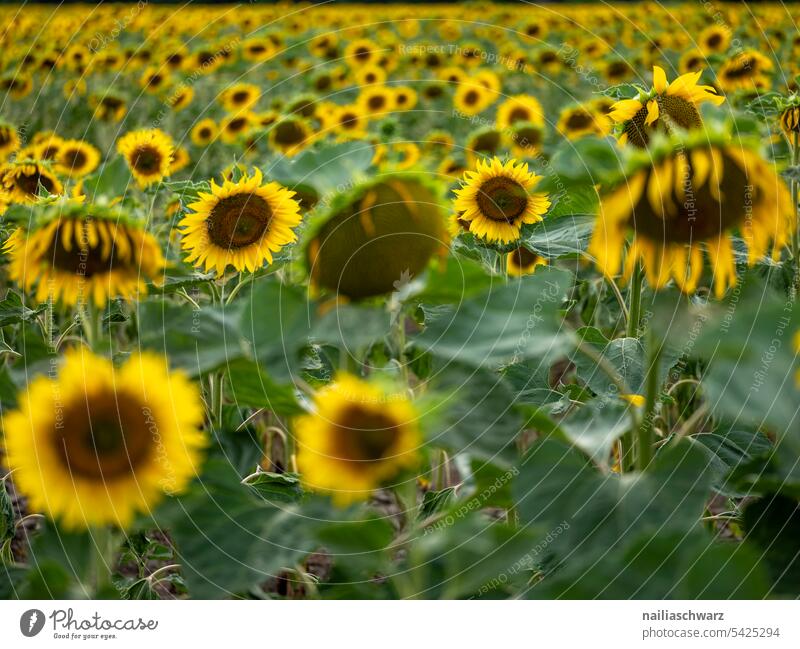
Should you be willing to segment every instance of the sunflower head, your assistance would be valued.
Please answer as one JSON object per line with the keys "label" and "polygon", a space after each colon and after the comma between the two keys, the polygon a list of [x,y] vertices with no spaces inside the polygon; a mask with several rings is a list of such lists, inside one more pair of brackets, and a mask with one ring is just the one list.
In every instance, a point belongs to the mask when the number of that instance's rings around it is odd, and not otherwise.
{"label": "sunflower head", "polygon": [[149,129],[129,132],[117,141],[117,149],[124,157],[132,174],[137,181],[140,187],[146,187],[152,184],[159,182],[169,175],[174,148],[171,138],[160,129]]}
{"label": "sunflower head", "polygon": [[522,276],[534,273],[538,267],[548,265],[547,259],[523,246],[521,246],[507,253],[506,264],[508,274],[514,276]]}
{"label": "sunflower head", "polygon": [[476,170],[466,172],[462,181],[462,187],[455,192],[455,211],[461,214],[461,219],[469,223],[470,232],[490,242],[510,243],[519,239],[521,226],[541,221],[550,204],[547,195],[532,191],[541,178],[529,172],[527,163],[520,163],[512,159],[504,163],[498,158],[478,162]]}
{"label": "sunflower head", "polygon": [[204,118],[197,123],[192,129],[190,135],[192,142],[198,146],[206,146],[212,142],[217,136],[219,132],[219,128],[214,120],[210,118]]}
{"label": "sunflower head", "polygon": [[331,493],[335,502],[342,504],[365,499],[377,488],[403,471],[416,465],[419,459],[418,449],[422,441],[415,410],[405,394],[396,394],[347,374],[339,374],[331,384],[317,393],[314,399],[314,413],[297,418],[294,425],[299,446],[298,463],[304,481],[311,489]]}
{"label": "sunflower head", "polygon": [[790,105],[783,110],[780,116],[780,121],[781,127],[787,137],[791,138],[800,136],[800,105]]}
{"label": "sunflower head", "polygon": [[20,140],[16,128],[10,124],[0,121],[0,161],[2,161],[12,153],[18,149],[20,145]]}
{"label": "sunflower head", "polygon": [[43,195],[58,195],[63,193],[63,187],[61,183],[51,170],[49,166],[41,162],[29,160],[3,164],[0,168],[0,186],[6,194],[10,202],[25,203],[34,203]]}
{"label": "sunflower head", "polygon": [[653,66],[654,87],[647,93],[640,93],[636,98],[617,101],[608,116],[621,127],[620,143],[629,143],[638,148],[646,148],[650,142],[652,134],[656,131],[671,133],[681,130],[694,130],[702,127],[702,122],[698,108],[701,103],[708,102],[719,105],[724,101],[724,97],[719,96],[711,86],[697,85],[702,72],[691,72],[680,76],[670,83],[667,82],[666,74],[662,68]]}
{"label": "sunflower head", "polygon": [[222,275],[230,264],[239,271],[247,270],[254,272],[266,262],[272,264],[273,254],[297,238],[293,230],[301,221],[300,208],[292,192],[275,182],[264,183],[261,171],[256,169],[253,175],[242,175],[237,181],[225,180],[221,186],[211,181],[209,193],[201,192],[197,201],[189,205],[190,212],[181,220],[182,249],[189,254],[185,260],[206,270],[216,269],[217,275]]}
{"label": "sunflower head", "polygon": [[610,133],[612,124],[609,118],[597,111],[590,104],[583,104],[570,107],[562,111],[557,126],[558,131],[569,139],[574,140],[589,135],[595,135],[599,137],[604,137]]}
{"label": "sunflower head", "polygon": [[14,482],[29,499],[33,509],[60,520],[69,529],[112,524],[125,528],[138,512],[147,512],[166,493],[180,493],[197,473],[206,439],[201,429],[204,413],[198,390],[182,373],[169,373],[167,359],[153,355],[135,353],[118,369],[110,361],[81,350],[73,350],[66,354],[57,376],[35,378],[19,397],[19,409],[7,414],[3,420],[7,464],[14,472]]}
{"label": "sunflower head", "polygon": [[282,118],[271,127],[269,134],[269,142],[272,148],[282,153],[287,156],[292,156],[298,153],[311,143],[313,134],[306,121],[298,116],[291,115]]}
{"label": "sunflower head", "polygon": [[94,171],[97,167],[100,161],[100,153],[94,146],[81,140],[67,140],[61,142],[58,147],[58,151],[55,160],[57,170],[62,173],[68,176],[77,178],[82,177]]}
{"label": "sunflower head", "polygon": [[67,305],[77,305],[93,302],[101,308],[111,298],[133,299],[147,290],[145,280],[156,280],[166,264],[155,237],[145,231],[143,225],[121,211],[97,205],[86,205],[75,199],[63,199],[36,205],[30,226],[18,228],[7,241],[3,249],[10,256],[9,277],[27,291],[36,287],[36,299],[41,303],[51,298]]}
{"label": "sunflower head", "polygon": [[[693,293],[703,272],[703,253],[710,259],[716,294],[720,296],[737,281],[731,236],[737,233],[746,243],[750,265],[771,251],[775,256],[794,230],[791,201],[785,184],[774,168],[743,143],[731,144],[722,136],[699,132],[669,142],[636,158],[624,179],[604,195],[589,249],[600,269],[610,277],[618,274],[625,256],[624,275],[629,276],[641,261],[651,287],[659,289],[672,279],[682,291]],[[623,250],[629,233],[633,234],[626,255]]]}
{"label": "sunflower head", "polygon": [[328,213],[322,215],[306,247],[307,262],[313,283],[352,299],[360,299],[392,292],[402,277],[416,276],[426,268],[433,255],[443,250],[446,242],[445,215],[440,205],[436,190],[414,174],[383,174],[377,179],[359,186],[340,197]]}

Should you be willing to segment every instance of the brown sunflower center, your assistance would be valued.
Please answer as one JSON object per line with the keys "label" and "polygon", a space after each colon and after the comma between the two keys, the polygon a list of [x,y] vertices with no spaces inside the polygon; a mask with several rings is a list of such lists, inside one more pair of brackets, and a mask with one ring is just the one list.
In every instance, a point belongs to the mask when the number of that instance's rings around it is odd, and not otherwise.
{"label": "brown sunflower center", "polygon": [[375,462],[384,458],[390,451],[396,442],[399,431],[396,422],[386,415],[355,404],[348,407],[335,427],[338,451],[342,459],[360,462]]}
{"label": "brown sunflower center", "polygon": [[340,117],[340,126],[343,128],[348,130],[356,128],[358,125],[358,115],[352,112],[344,112]]}
{"label": "brown sunflower center", "polygon": [[530,121],[530,114],[528,110],[523,107],[515,107],[509,115],[508,119],[510,124],[522,121]]}
{"label": "brown sunflower center", "polygon": [[593,121],[592,115],[584,111],[575,111],[570,114],[566,122],[566,126],[569,130],[574,131],[581,130],[590,127]]}
{"label": "brown sunflower center", "polygon": [[136,148],[131,156],[131,166],[138,172],[145,175],[150,175],[160,173],[163,157],[160,151],[154,147],[147,145],[143,145]]}
{"label": "brown sunflower center", "polygon": [[204,127],[200,129],[199,134],[200,138],[204,139],[208,139],[211,137],[212,133],[210,128]]}
{"label": "brown sunflower center", "polygon": [[[701,186],[696,182],[693,164],[687,159],[687,165],[678,178],[675,164],[672,168],[672,177],[657,186],[662,190],[659,208],[654,209],[645,190],[634,207],[633,225],[637,233],[652,241],[672,243],[686,243],[712,240],[724,232],[734,229],[743,221],[753,214],[754,206],[760,202],[760,192],[735,161],[721,153],[721,180],[717,186],[709,176]],[[653,180],[654,176],[651,169],[645,184],[646,188]]]}
{"label": "brown sunflower center", "polygon": [[722,36],[718,33],[714,33],[708,37],[706,42],[708,47],[715,48],[721,44],[722,40]]}
{"label": "brown sunflower center", "polygon": [[104,254],[102,245],[91,247],[85,227],[89,224],[74,220],[73,231],[73,242],[68,251],[64,246],[62,234],[63,230],[60,224],[53,236],[47,255],[47,260],[51,262],[53,267],[63,272],[82,277],[87,278],[110,272],[112,269],[135,266],[131,261],[124,262],[119,258],[118,251],[124,243],[118,238],[125,237],[128,243],[127,247],[137,252],[128,235],[121,226],[116,229],[116,237],[109,251]]}
{"label": "brown sunflower center", "polygon": [[381,109],[386,105],[386,100],[384,96],[380,95],[374,95],[369,98],[368,102],[368,106],[372,111],[376,111]]}
{"label": "brown sunflower center", "polygon": [[299,123],[294,121],[289,120],[279,123],[275,128],[275,142],[281,145],[295,145],[303,142],[306,135],[305,131]]}
{"label": "brown sunflower center", "polygon": [[523,127],[516,130],[514,134],[514,142],[519,146],[525,148],[532,148],[541,144],[541,132],[539,129],[532,127]]}
{"label": "brown sunflower center", "polygon": [[250,95],[247,91],[238,91],[233,94],[232,99],[235,104],[241,104],[245,102],[249,99]]}
{"label": "brown sunflower center", "polygon": [[477,103],[480,96],[476,90],[469,90],[464,96],[464,103],[469,106],[473,106]]}
{"label": "brown sunflower center", "polygon": [[109,391],[85,396],[67,405],[56,419],[53,437],[54,446],[64,461],[69,471],[80,477],[101,480],[113,479],[129,475],[149,458],[154,448],[157,426],[148,408],[136,398],[123,392]]}
{"label": "brown sunflower center", "polygon": [[37,170],[31,173],[21,173],[15,180],[16,187],[21,191],[30,196],[37,196],[40,186],[44,188],[49,193],[53,193],[55,185],[52,178],[45,174],[42,174]]}
{"label": "brown sunflower center", "polygon": [[519,247],[511,253],[514,264],[519,268],[525,269],[534,265],[540,258],[540,256],[524,247]]}
{"label": "brown sunflower center", "polygon": [[470,147],[474,152],[482,154],[492,154],[496,152],[501,143],[501,134],[497,131],[487,131],[476,136],[471,142]]}
{"label": "brown sunflower center", "polygon": [[482,215],[492,220],[512,222],[523,214],[528,204],[528,195],[524,187],[514,180],[503,176],[498,176],[486,180],[481,186],[476,196],[478,206]]}
{"label": "brown sunflower center", "polygon": [[80,170],[85,166],[88,160],[84,151],[77,148],[75,149],[67,149],[62,152],[63,166],[71,170]]}
{"label": "brown sunflower center", "polygon": [[0,127],[0,147],[6,146],[11,143],[12,137],[11,130],[7,127]]}
{"label": "brown sunflower center", "polygon": [[655,98],[659,108],[659,118],[648,127],[645,123],[648,113],[647,103],[626,123],[623,130],[627,134],[629,142],[636,147],[645,148],[649,144],[650,138],[649,129],[660,129],[668,133],[672,133],[676,126],[685,130],[691,130],[702,126],[702,120],[696,107],[690,102],[680,97],[665,95],[660,95]]}
{"label": "brown sunflower center", "polygon": [[214,244],[222,248],[231,249],[236,249],[248,246],[258,241],[268,229],[273,216],[272,210],[266,199],[254,194],[238,194],[220,200],[211,210],[207,225],[209,237]]}

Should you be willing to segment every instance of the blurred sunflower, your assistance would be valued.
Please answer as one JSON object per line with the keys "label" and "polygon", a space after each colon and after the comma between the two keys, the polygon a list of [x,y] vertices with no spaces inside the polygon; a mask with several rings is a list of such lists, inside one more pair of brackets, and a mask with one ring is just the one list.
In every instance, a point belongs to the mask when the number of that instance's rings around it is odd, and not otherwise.
{"label": "blurred sunflower", "polygon": [[219,98],[220,104],[229,112],[234,113],[252,108],[259,99],[261,95],[261,90],[259,86],[249,83],[236,83],[221,92]]}
{"label": "blurred sunflower", "polygon": [[275,182],[264,184],[261,171],[256,169],[252,176],[242,176],[236,183],[226,179],[221,187],[211,180],[211,193],[201,192],[197,201],[188,206],[192,211],[181,220],[182,248],[188,254],[186,261],[209,272],[213,267],[221,277],[230,264],[239,271],[255,272],[265,261],[272,264],[274,252],[278,252],[283,246],[296,240],[296,236],[292,229],[301,223],[299,204],[293,198],[294,193]]}
{"label": "blurred sunflower", "polygon": [[168,175],[174,148],[171,138],[160,129],[130,131],[117,141],[117,150],[123,155],[132,174],[141,188],[159,182]]}
{"label": "blurred sunflower", "polygon": [[244,111],[239,113],[227,116],[220,123],[219,129],[220,139],[224,142],[230,144],[236,143],[253,125],[255,120],[254,114],[248,111]]}
{"label": "blurred sunflower", "polygon": [[14,472],[15,485],[28,497],[32,508],[62,522],[66,529],[75,529],[112,524],[125,529],[138,513],[145,513],[167,493],[180,493],[199,472],[203,449],[208,444],[202,429],[204,413],[199,391],[182,372],[169,372],[167,359],[151,354],[133,353],[121,368],[115,368],[110,361],[79,349],[67,351],[56,377],[40,376],[32,380],[18,398],[19,407],[3,418],[5,456],[8,465]]}
{"label": "blurred sunflower", "polygon": [[100,308],[111,298],[133,299],[147,291],[145,280],[157,280],[166,263],[155,238],[144,230],[143,225],[117,209],[93,205],[83,205],[80,201],[70,200],[39,206],[39,213],[31,226],[19,227],[7,240],[2,250],[10,256],[9,277],[28,292],[36,285],[36,300],[43,303],[50,297],[67,305],[83,304],[92,301]]}
{"label": "blurred sunflower", "polygon": [[703,30],[698,37],[698,42],[702,50],[705,54],[714,53],[723,53],[728,49],[731,39],[731,34],[730,29],[719,25],[711,25]]}
{"label": "blurred sunflower", "polygon": [[781,112],[780,119],[781,128],[788,139],[797,138],[800,134],[800,105],[790,105]]}
{"label": "blurred sunflower", "polygon": [[665,71],[657,65],[653,67],[653,88],[647,93],[641,93],[636,98],[620,100],[614,104],[609,116],[613,121],[621,125],[622,133],[619,139],[620,143],[629,143],[639,148],[645,148],[650,141],[651,135],[656,129],[671,133],[676,126],[687,131],[703,126],[698,107],[701,103],[708,102],[719,105],[725,101],[724,97],[718,95],[711,86],[697,85],[702,72],[686,73],[668,84]]}
{"label": "blurred sunflower", "polygon": [[269,136],[269,142],[272,148],[282,153],[287,156],[293,156],[307,146],[311,141],[313,134],[306,121],[300,118],[292,116],[288,116],[281,119],[270,129]]}
{"label": "blurred sunflower", "polygon": [[191,158],[186,148],[182,146],[179,146],[174,149],[169,172],[170,176],[175,174],[185,168],[191,162]]}
{"label": "blurred sunflower", "polygon": [[380,118],[384,117],[394,109],[394,93],[392,89],[386,86],[373,86],[362,90],[357,98],[356,103],[365,114],[374,115]]}
{"label": "blurred sunflower", "polygon": [[16,128],[5,122],[0,121],[0,163],[4,160],[12,153],[18,149],[20,145],[20,140]]}
{"label": "blurred sunflower", "polygon": [[531,96],[527,95],[516,95],[505,100],[497,109],[496,126],[500,129],[504,129],[520,123],[529,123],[540,127],[544,126],[544,111],[538,100]]}
{"label": "blurred sunflower", "polygon": [[762,54],[754,50],[746,50],[731,57],[724,62],[717,73],[717,81],[721,89],[727,92],[742,90],[752,92],[756,90],[768,88],[770,84],[769,74],[773,67],[772,61]]}
{"label": "blurred sunflower", "polygon": [[106,121],[119,122],[125,115],[127,111],[127,105],[124,98],[111,92],[107,92],[102,96],[90,96],[90,102],[94,108],[94,117],[99,120]]}
{"label": "blurred sunflower", "polygon": [[523,246],[521,246],[506,254],[506,260],[507,274],[514,276],[522,276],[534,273],[537,267],[548,265],[548,261],[543,257]]}
{"label": "blurred sunflower", "polygon": [[413,406],[404,394],[389,394],[382,388],[347,374],[339,374],[331,384],[318,392],[314,398],[314,413],[296,418],[294,426],[299,448],[298,464],[303,480],[310,489],[330,493],[337,504],[344,505],[357,500],[364,500],[376,489],[405,470],[414,467],[419,461],[418,449],[423,441],[416,421],[418,416]]}
{"label": "blurred sunflower", "polygon": [[634,235],[625,259],[624,276],[629,277],[639,260],[643,264],[648,282],[656,290],[672,279],[681,290],[690,293],[695,290],[703,269],[703,250],[709,258],[714,275],[715,294],[720,297],[737,281],[731,236],[737,232],[747,245],[749,264],[753,264],[771,250],[776,256],[794,229],[794,214],[786,185],[771,166],[748,148],[716,142],[709,144],[709,136],[704,133],[679,141],[671,147],[641,157],[622,183],[604,197],[589,249],[601,271],[614,277],[620,270],[627,233],[632,231]]}
{"label": "blurred sunflower", "polygon": [[588,135],[595,135],[603,138],[611,132],[612,122],[608,117],[594,110],[588,105],[583,104],[566,108],[561,112],[557,125],[557,130],[572,141]]}
{"label": "blurred sunflower", "polygon": [[468,79],[458,84],[453,100],[456,110],[465,115],[471,116],[476,115],[484,110],[491,102],[491,96],[488,90],[481,84]]}
{"label": "blurred sunflower", "polygon": [[197,123],[192,129],[190,133],[190,137],[193,143],[198,146],[206,146],[212,142],[218,135],[218,127],[215,121],[210,118],[205,118]]}
{"label": "blurred sunflower", "polygon": [[186,84],[181,84],[173,91],[170,94],[165,103],[175,112],[179,112],[187,107],[192,101],[194,97],[194,88]]}
{"label": "blurred sunflower", "polygon": [[90,144],[81,140],[66,140],[61,142],[58,148],[58,152],[55,158],[55,169],[61,173],[74,178],[82,177],[94,171],[99,164],[101,156],[99,150]]}
{"label": "blurred sunflower", "polygon": [[47,165],[37,161],[26,160],[0,165],[0,186],[6,193],[10,202],[23,203],[35,203],[43,190],[50,195],[58,195],[63,193],[63,186]]}
{"label": "blurred sunflower", "polygon": [[504,163],[496,157],[490,161],[479,161],[475,171],[465,173],[461,188],[455,191],[456,198],[454,205],[462,220],[469,222],[470,232],[488,241],[506,243],[519,239],[521,225],[540,222],[551,203],[546,194],[531,192],[541,178],[528,171],[528,165],[511,160]]}

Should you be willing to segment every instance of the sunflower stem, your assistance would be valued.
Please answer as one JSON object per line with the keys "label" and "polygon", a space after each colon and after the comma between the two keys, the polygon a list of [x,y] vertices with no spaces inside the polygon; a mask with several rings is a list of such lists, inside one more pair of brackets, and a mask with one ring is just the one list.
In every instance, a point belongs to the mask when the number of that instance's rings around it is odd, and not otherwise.
{"label": "sunflower stem", "polygon": [[636,468],[641,472],[646,469],[653,457],[654,434],[653,421],[654,421],[659,389],[659,373],[661,346],[656,340],[652,331],[648,330],[646,337],[647,360],[646,371],[646,399],[643,418],[638,424],[637,431]]}
{"label": "sunflower stem", "polygon": [[627,327],[627,337],[638,337],[640,321],[641,303],[643,280],[644,276],[641,262],[637,262],[634,267],[633,275],[631,280],[630,299],[630,304]]}
{"label": "sunflower stem", "polygon": [[[795,227],[792,236],[792,257],[794,261],[795,271],[792,285],[797,289],[797,279],[800,274],[798,270],[798,257],[800,254],[800,209],[798,209],[798,188],[800,184],[795,178],[792,178],[790,184],[792,205],[795,213]],[[797,167],[800,163],[800,143],[798,133],[793,133],[792,152],[792,166]]]}
{"label": "sunflower stem", "polygon": [[92,529],[91,535],[94,549],[92,568],[92,575],[95,599],[108,598],[109,594],[109,589],[112,585],[112,575],[116,545],[116,536],[113,529],[109,526],[99,526]]}

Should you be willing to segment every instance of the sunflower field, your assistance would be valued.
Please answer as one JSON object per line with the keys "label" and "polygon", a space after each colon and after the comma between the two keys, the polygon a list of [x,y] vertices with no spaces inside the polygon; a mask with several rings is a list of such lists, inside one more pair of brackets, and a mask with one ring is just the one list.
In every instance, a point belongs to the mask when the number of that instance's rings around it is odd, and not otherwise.
{"label": "sunflower field", "polygon": [[160,5],[143,1],[128,4],[2,5],[0,12],[0,595],[3,599],[663,599],[800,598],[800,263],[800,31],[800,7],[777,3],[525,3]]}

